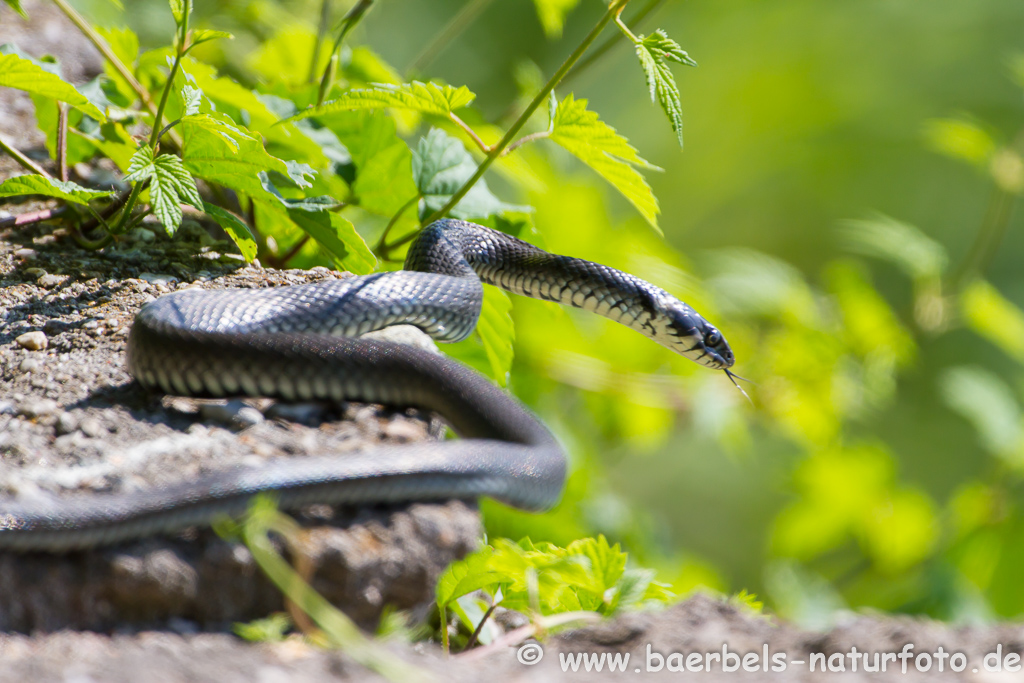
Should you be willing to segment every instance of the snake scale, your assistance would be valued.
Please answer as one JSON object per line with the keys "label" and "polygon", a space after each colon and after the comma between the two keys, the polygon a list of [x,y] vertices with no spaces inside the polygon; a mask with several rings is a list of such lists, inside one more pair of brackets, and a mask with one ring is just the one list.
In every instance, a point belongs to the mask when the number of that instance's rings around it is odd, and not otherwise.
{"label": "snake scale", "polygon": [[144,492],[61,496],[42,501],[13,501],[0,510],[0,550],[62,552],[115,543],[212,523],[218,516],[243,514],[253,494],[272,491],[284,510],[312,504],[352,504],[464,499],[489,496],[522,509],[543,510],[557,502],[565,481],[564,452],[547,428],[524,406],[476,372],[446,357],[402,344],[358,338],[365,333],[394,324],[413,324],[439,341],[458,341],[471,333],[481,312],[484,282],[515,293],[586,309],[623,323],[668,348],[707,367],[728,370],[735,357],[720,332],[685,303],[641,278],[585,260],[551,254],[503,233],[463,221],[441,219],[426,228],[409,250],[404,270],[304,285],[256,290],[184,290],[165,295],[143,306],[129,335],[127,365],[132,376],[147,389],[188,396],[265,396],[288,400],[348,400],[414,407],[439,413],[462,439],[382,447],[351,455],[279,459],[254,467],[232,468],[171,487]]}

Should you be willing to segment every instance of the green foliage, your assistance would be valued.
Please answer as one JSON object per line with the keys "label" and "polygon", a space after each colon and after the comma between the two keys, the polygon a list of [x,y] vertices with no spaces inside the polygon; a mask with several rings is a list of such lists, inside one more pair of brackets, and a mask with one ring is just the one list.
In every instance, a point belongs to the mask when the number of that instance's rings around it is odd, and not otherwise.
{"label": "green foliage", "polygon": [[[466,150],[462,142],[449,136],[442,130],[433,127],[421,140],[412,155],[412,172],[419,194],[423,199],[424,216],[440,210],[477,170],[477,164]],[[529,211],[529,207],[508,204],[495,197],[483,180],[476,183],[448,213],[454,218],[484,218],[500,213]]]}
{"label": "green foliage", "polygon": [[682,48],[663,31],[660,29],[645,37],[640,35],[635,43],[637,55],[646,78],[651,100],[659,103],[669,120],[673,130],[676,134],[679,145],[683,147],[682,122],[682,108],[679,91],[670,68],[669,61],[696,67],[697,65]]}
{"label": "green foliage", "polygon": [[20,0],[4,0],[5,4],[19,14],[23,19],[28,19],[28,16],[23,9],[20,4]]}
{"label": "green foliage", "polygon": [[375,84],[373,88],[351,90],[345,93],[342,97],[303,111],[286,120],[291,121],[356,109],[379,109],[386,108],[403,109],[444,116],[469,105],[477,97],[464,86],[459,88],[433,83],[414,82],[404,84],[391,84],[385,83]]}
{"label": "green foliage", "polygon": [[255,620],[245,623],[237,623],[232,626],[232,631],[242,639],[251,642],[279,642],[284,640],[286,634],[292,627],[292,621],[286,613],[275,613],[265,618]]}
{"label": "green foliage", "polygon": [[50,65],[24,57],[16,53],[11,45],[1,45],[0,50],[0,87],[11,87],[33,94],[64,102],[99,121],[104,121],[105,117],[102,111],[72,85],[63,80]]}
{"label": "green foliage", "polygon": [[579,3],[579,0],[534,0],[539,20],[548,38],[557,38],[561,37],[566,17]]}
{"label": "green foliage", "polygon": [[576,100],[571,93],[558,103],[551,116],[549,137],[607,180],[629,200],[651,226],[660,231],[657,224],[658,204],[650,187],[635,167],[660,171],[641,157],[628,141],[599,118],[597,113],[586,109],[587,99]]}
{"label": "green foliage", "polygon": [[511,316],[512,302],[507,293],[493,286],[485,285],[483,302],[479,319],[472,335],[467,339],[457,343],[445,345],[445,352],[490,377],[501,386],[507,386],[514,356],[515,327]]}
{"label": "green foliage", "polygon": [[66,182],[38,175],[23,175],[12,177],[0,184],[0,197],[9,197],[23,195],[35,195],[55,198],[81,205],[87,205],[90,200],[107,196],[113,193],[106,191],[91,190],[80,186],[72,182]]}
{"label": "green foliage", "polygon": [[500,539],[463,559],[452,563],[440,577],[436,592],[436,600],[439,610],[453,609],[470,632],[479,626],[458,603],[460,598],[481,590],[489,594],[491,602],[507,608],[532,613],[537,617],[584,611],[610,616],[621,610],[669,602],[674,597],[663,584],[654,581],[654,572],[644,569],[627,569],[627,555],[618,544],[612,545],[602,536],[577,540],[563,548],[550,543],[533,543],[528,538],[515,543],[507,539]]}
{"label": "green foliage", "polygon": [[154,155],[151,147],[144,146],[132,157],[125,180],[136,183],[148,180],[154,213],[171,236],[180,225],[182,216],[180,204],[185,203],[203,211],[203,202],[199,195],[192,177],[183,165],[180,157],[172,154]]}

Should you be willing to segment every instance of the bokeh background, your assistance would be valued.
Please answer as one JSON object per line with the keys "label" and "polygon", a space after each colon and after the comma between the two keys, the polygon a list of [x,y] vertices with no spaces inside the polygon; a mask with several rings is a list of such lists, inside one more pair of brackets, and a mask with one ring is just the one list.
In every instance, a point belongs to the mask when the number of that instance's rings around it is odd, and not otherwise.
{"label": "bokeh background", "polygon": [[[608,321],[541,302],[515,301],[516,355],[509,386],[551,424],[571,452],[573,473],[563,504],[545,516],[523,515],[492,504],[484,507],[489,534],[560,542],[600,532],[625,545],[636,564],[653,567],[680,595],[699,587],[756,593],[774,610],[807,626],[825,626],[845,609],[872,608],[972,621],[1019,616],[1024,608],[1024,532],[1021,485],[1024,469],[1024,267],[1024,225],[1012,205],[1024,186],[1024,4],[1020,0],[668,1],[632,1],[625,18],[653,4],[638,33],[664,28],[701,66],[675,68],[684,108],[685,149],[680,151],[663,113],[649,101],[637,60],[623,40],[557,89],[583,98],[665,173],[647,174],[662,207],[663,240],[595,174],[549,143],[521,148],[521,167],[491,171],[487,181],[503,200],[533,205],[534,239],[550,250],[612,264],[651,280],[683,298],[718,326],[732,343],[751,403],[720,374],[699,367]],[[582,0],[567,14],[563,31],[544,30],[531,0],[380,0],[349,41],[372,48],[398,75],[438,79],[474,90],[480,119],[507,127],[522,102],[578,43],[604,10],[599,0]],[[306,72],[320,2],[203,0],[196,9],[199,25],[233,31],[236,41],[211,43],[201,57],[248,85],[293,61],[296,74]],[[132,0],[124,17],[109,1],[80,3],[98,24],[128,21],[146,46],[166,45],[171,29],[165,2]],[[426,130],[408,131],[411,143]]]}

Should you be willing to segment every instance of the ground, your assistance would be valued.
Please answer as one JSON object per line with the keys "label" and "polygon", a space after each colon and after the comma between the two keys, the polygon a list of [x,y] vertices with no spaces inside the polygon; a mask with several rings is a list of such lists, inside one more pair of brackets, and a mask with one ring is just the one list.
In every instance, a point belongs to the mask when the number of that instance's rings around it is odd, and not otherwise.
{"label": "ground", "polygon": [[[155,224],[99,252],[81,250],[57,224],[11,226],[9,218],[52,206],[43,202],[0,205],[0,503],[12,496],[95,495],[161,484],[229,464],[333,450],[343,454],[376,443],[438,438],[440,425],[428,416],[364,405],[283,405],[269,401],[205,402],[149,395],[134,384],[123,368],[125,336],[137,308],[153,297],[180,287],[266,287],[339,277],[327,271],[278,271],[242,263],[228,243],[190,221],[177,241],[165,240]],[[0,681],[121,680],[311,681],[375,679],[345,654],[319,649],[295,635],[279,643],[249,644],[230,634],[230,624],[282,609],[280,594],[262,579],[246,549],[201,530],[105,550],[60,556],[0,554]],[[533,644],[483,649],[447,660],[435,643],[388,643],[394,657],[439,680],[636,680],[638,674],[678,678],[685,654],[729,651],[740,655],[785,654],[786,671],[764,671],[760,659],[742,674],[745,680],[816,680],[823,660],[834,670],[843,667],[845,680],[1015,680],[1013,672],[987,672],[985,656],[1000,647],[1002,656],[1024,650],[1024,628],[1015,624],[962,627],[903,617],[851,615],[828,633],[809,632],[717,597],[697,595],[663,611],[634,614],[546,637],[540,662],[527,665]],[[303,519],[308,551],[315,564],[314,586],[365,626],[373,626],[384,604],[396,605],[421,618],[426,613],[436,577],[447,563],[478,545],[481,535],[478,515],[470,504],[449,504],[349,510],[310,509]],[[25,2],[33,21],[25,23],[0,4],[0,43],[14,42],[29,54],[58,53],[72,80],[81,81],[100,71],[101,61],[76,31],[47,3]],[[0,136],[47,165],[29,99],[0,88]],[[889,660],[886,673],[865,673],[851,652],[899,653],[909,642],[932,670],[901,672],[899,660]],[[565,655],[629,652],[630,661],[622,672],[561,672]],[[966,666],[961,674],[948,672],[954,660],[934,658],[939,646],[947,653],[963,652]],[[10,158],[0,156],[0,179],[23,172]],[[719,660],[711,673],[689,673],[709,680],[732,679]],[[97,169],[79,168],[77,178],[87,182]]]}

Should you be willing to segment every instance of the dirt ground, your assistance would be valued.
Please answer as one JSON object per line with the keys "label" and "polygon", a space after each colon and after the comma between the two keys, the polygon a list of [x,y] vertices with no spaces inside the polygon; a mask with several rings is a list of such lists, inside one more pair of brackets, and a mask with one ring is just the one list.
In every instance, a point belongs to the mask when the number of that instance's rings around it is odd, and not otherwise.
{"label": "dirt ground", "polygon": [[[155,296],[182,287],[265,287],[339,277],[327,271],[279,271],[243,264],[229,243],[189,222],[176,242],[163,239],[155,225],[98,252],[80,250],[57,226],[0,227],[0,511],[5,498],[89,492],[96,495],[163,484],[213,468],[330,450],[343,454],[379,443],[439,438],[441,425],[427,416],[363,405],[279,404],[270,401],[204,402],[148,395],[133,384],[123,368],[125,336],[137,308]],[[314,647],[295,635],[279,643],[249,644],[228,633],[231,624],[282,609],[280,595],[261,578],[246,550],[201,530],[174,537],[64,556],[0,554],[0,681],[341,681],[377,679],[346,655]],[[541,658],[532,640],[446,659],[434,643],[389,643],[393,657],[415,665],[425,680],[634,680],[648,676],[710,680],[801,681],[841,675],[844,680],[1022,680],[1011,655],[1024,650],[1024,627],[1017,624],[962,627],[903,617],[852,615],[828,633],[809,632],[714,597],[698,595],[661,612],[637,613],[545,638]],[[386,603],[424,615],[439,571],[477,545],[482,534],[476,510],[462,503],[353,510],[310,510],[303,520],[317,570],[313,585],[366,626],[373,623]],[[25,24],[0,2],[0,43],[13,42],[32,55],[58,53],[76,83],[98,73],[102,61],[49,3],[24,2],[33,21]],[[0,135],[45,164],[45,154],[27,96],[0,88]],[[39,202],[0,205],[0,221],[47,207]],[[589,664],[567,660],[582,653],[630,655],[628,662],[591,659]],[[8,158],[0,156],[0,180],[23,171]],[[895,655],[912,645],[906,674]],[[1003,671],[989,671],[996,660],[997,647]],[[885,671],[873,672],[876,652]]]}

